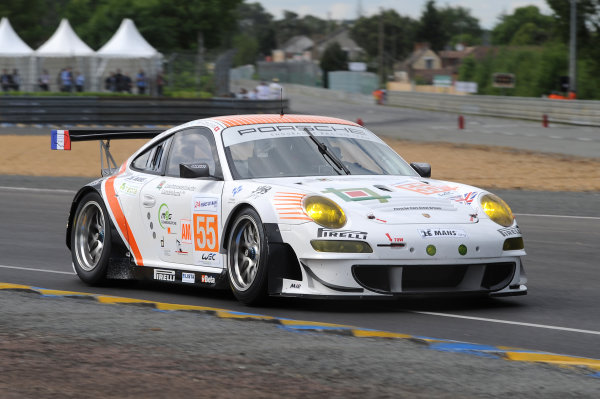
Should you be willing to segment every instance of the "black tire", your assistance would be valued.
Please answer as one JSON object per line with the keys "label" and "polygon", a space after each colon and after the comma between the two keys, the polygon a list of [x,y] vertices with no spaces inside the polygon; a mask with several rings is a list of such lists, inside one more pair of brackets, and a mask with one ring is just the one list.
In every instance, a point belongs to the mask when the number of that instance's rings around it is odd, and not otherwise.
{"label": "black tire", "polygon": [[95,192],[90,192],[83,197],[77,206],[72,226],[71,237],[71,253],[75,270],[81,280],[90,285],[97,285],[105,282],[111,250],[111,232],[109,216],[103,201],[99,194]]}
{"label": "black tire", "polygon": [[265,302],[267,298],[268,280],[268,272],[267,268],[268,260],[267,241],[262,222],[257,212],[250,208],[246,208],[235,217],[228,240],[227,267],[229,284],[236,298],[246,305],[257,305]]}

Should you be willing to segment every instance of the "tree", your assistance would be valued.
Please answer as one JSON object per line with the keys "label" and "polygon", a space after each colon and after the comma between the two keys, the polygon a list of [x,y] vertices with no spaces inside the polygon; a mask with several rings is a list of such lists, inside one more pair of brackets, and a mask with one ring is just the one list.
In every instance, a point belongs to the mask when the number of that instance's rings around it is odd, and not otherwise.
{"label": "tree", "polygon": [[468,45],[475,45],[481,43],[481,38],[483,34],[483,29],[480,27],[479,20],[471,15],[470,9],[458,6],[459,7],[453,7],[447,6],[438,10],[442,23],[442,28],[447,34],[451,44],[462,43]]}
{"label": "tree", "polygon": [[[257,44],[257,53],[254,57],[258,56],[258,54],[267,55],[277,47],[273,15],[265,11],[260,3],[248,3],[242,2],[237,9],[238,27],[241,35],[253,38]],[[247,52],[247,49],[242,49],[238,46],[238,53],[241,51]]]}
{"label": "tree", "polygon": [[[549,39],[548,27],[553,26],[553,17],[541,14],[539,10],[536,6],[527,6],[515,9],[512,15],[503,14],[499,18],[499,23],[493,28],[491,36],[492,43],[498,45],[504,45],[511,44],[514,36],[519,32],[519,37],[515,40],[520,44],[541,44]],[[532,24],[534,29],[528,24]],[[527,24],[529,26],[524,28]]]}
{"label": "tree", "polygon": [[374,59],[378,56],[378,40],[379,24],[382,23],[384,32],[384,52],[388,55],[387,59],[392,61],[403,59],[411,53],[418,24],[417,21],[409,17],[399,15],[395,10],[382,10],[379,14],[371,17],[362,17],[354,24],[350,31],[350,35],[357,44],[364,49],[368,56]]}
{"label": "tree", "polygon": [[334,71],[347,70],[347,63],[348,61],[346,51],[345,53],[339,44],[340,43],[334,42],[327,46],[323,54],[320,62],[320,66],[323,72],[323,87],[327,88],[329,87],[328,74],[329,71]]}
{"label": "tree", "polygon": [[435,0],[428,0],[421,15],[419,27],[417,35],[417,40],[429,43],[432,50],[437,51],[443,50],[450,38],[449,33],[444,30],[443,25],[444,21],[435,5]]}

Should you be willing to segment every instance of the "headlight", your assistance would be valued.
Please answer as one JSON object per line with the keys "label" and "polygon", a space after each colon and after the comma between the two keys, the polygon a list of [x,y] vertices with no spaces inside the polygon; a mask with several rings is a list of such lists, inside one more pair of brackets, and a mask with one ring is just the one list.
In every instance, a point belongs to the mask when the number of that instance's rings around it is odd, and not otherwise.
{"label": "headlight", "polygon": [[344,226],[346,222],[346,216],[342,209],[334,202],[324,197],[317,196],[306,197],[303,203],[304,208],[309,217],[315,222],[323,227],[332,228],[340,228]]}
{"label": "headlight", "polygon": [[512,225],[514,221],[514,217],[510,208],[502,199],[497,196],[493,194],[487,194],[482,196],[480,200],[481,206],[483,210],[490,219],[499,224],[505,227],[508,227]]}

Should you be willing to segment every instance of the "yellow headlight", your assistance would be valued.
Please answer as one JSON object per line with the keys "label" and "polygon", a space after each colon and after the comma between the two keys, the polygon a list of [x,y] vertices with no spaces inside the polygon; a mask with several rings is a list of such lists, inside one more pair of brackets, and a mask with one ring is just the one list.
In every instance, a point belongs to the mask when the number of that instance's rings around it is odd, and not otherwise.
{"label": "yellow headlight", "polygon": [[512,225],[514,221],[514,217],[510,208],[501,198],[493,194],[487,194],[482,196],[480,200],[481,206],[483,210],[490,219],[499,224],[505,227],[508,227]]}
{"label": "yellow headlight", "polygon": [[306,212],[312,220],[323,227],[332,228],[340,228],[344,226],[346,222],[346,216],[342,209],[334,202],[324,197],[318,196],[313,196],[305,198],[303,205]]}

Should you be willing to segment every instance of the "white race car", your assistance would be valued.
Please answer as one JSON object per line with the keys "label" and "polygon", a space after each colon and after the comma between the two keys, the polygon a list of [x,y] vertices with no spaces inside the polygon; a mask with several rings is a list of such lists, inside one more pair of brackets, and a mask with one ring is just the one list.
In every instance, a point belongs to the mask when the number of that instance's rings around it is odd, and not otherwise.
{"label": "white race car", "polygon": [[431,168],[427,163],[408,164],[378,137],[357,123],[330,117],[299,115],[238,115],[196,120],[162,132],[122,130],[60,130],[52,132],[52,148],[70,149],[71,141],[99,139],[108,162],[112,160],[108,149],[111,138],[154,137],[119,167],[103,169],[103,177],[83,187],[74,197],[68,222],[67,239],[76,272],[85,283],[96,284],[108,279],[148,279],[218,288],[230,287],[237,298],[247,304],[257,304],[269,295],[308,297],[389,297],[406,295],[470,293],[497,296],[527,294],[527,280],[520,257],[525,255],[522,234],[508,205],[496,195],[479,188],[430,178]]}

